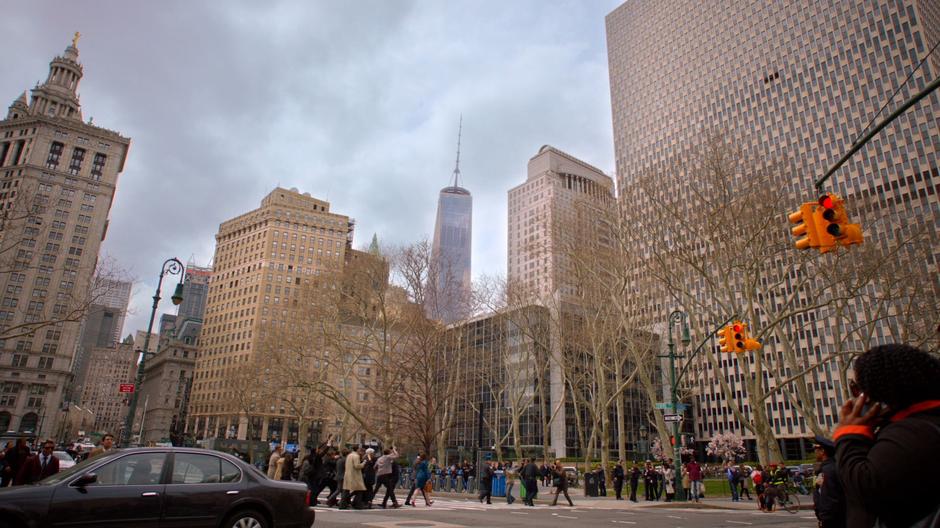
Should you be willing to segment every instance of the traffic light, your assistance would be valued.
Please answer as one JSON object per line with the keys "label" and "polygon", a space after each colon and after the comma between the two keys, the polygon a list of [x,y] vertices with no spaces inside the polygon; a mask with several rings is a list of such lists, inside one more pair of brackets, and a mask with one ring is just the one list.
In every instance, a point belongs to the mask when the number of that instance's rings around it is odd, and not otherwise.
{"label": "traffic light", "polygon": [[813,247],[819,247],[819,237],[813,215],[816,203],[808,202],[801,205],[799,210],[789,215],[789,223],[798,224],[791,229],[792,235],[796,237],[806,237],[796,240],[795,247],[800,250],[804,250]]}
{"label": "traffic light", "polygon": [[718,333],[719,337],[720,352],[725,353],[730,353],[734,352],[732,342],[732,337],[733,331],[731,326],[722,328]]}
{"label": "traffic light", "polygon": [[744,339],[745,325],[739,321],[735,321],[732,326],[732,351],[736,353],[742,353],[745,351],[744,344]]}
{"label": "traffic light", "polygon": [[747,324],[740,321],[734,321],[731,326],[726,327],[719,331],[719,343],[721,352],[730,353],[742,353],[749,350],[757,350],[762,347],[761,343],[755,339],[751,339],[748,333]]}
{"label": "traffic light", "polygon": [[820,251],[824,253],[833,249],[838,245],[845,246],[864,242],[860,225],[848,223],[848,217],[846,213],[843,199],[831,193],[828,193],[819,198],[817,207],[814,216],[814,221],[819,229]]}
{"label": "traffic light", "polygon": [[796,241],[795,248],[802,250],[816,247],[822,254],[831,251],[838,245],[846,246],[863,242],[863,235],[859,224],[850,224],[845,209],[843,199],[832,193],[827,193],[819,198],[817,202],[807,202],[802,204],[799,210],[789,215],[789,221],[795,225],[791,230],[792,235],[801,238]]}
{"label": "traffic light", "polygon": [[738,341],[738,346],[743,349],[740,351],[755,350],[759,350],[763,345],[757,340],[750,337],[747,323],[741,323],[742,329],[740,333],[740,338]]}

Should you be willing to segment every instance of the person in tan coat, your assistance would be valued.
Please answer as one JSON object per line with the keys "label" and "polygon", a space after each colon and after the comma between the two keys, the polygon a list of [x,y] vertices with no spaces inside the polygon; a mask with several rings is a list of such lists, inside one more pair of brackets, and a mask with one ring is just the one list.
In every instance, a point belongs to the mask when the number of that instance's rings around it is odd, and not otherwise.
{"label": "person in tan coat", "polygon": [[346,459],[345,469],[343,483],[343,494],[339,509],[348,509],[351,500],[354,509],[363,509],[363,499],[366,488],[363,477],[362,470],[365,465],[362,461],[362,457],[365,453],[361,445],[357,449],[350,452]]}
{"label": "person in tan coat", "polygon": [[99,446],[93,449],[90,453],[88,457],[90,459],[106,453],[113,449],[114,437],[110,434],[105,434],[102,438]]}

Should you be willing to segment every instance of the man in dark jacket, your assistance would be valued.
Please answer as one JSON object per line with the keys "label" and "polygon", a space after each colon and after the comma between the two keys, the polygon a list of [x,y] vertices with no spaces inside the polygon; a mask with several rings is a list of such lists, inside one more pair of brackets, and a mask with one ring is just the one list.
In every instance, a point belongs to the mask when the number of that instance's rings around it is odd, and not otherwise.
{"label": "man in dark jacket", "polygon": [[523,484],[526,489],[524,504],[528,506],[534,506],[534,501],[537,496],[538,488],[538,480],[540,475],[538,467],[533,460],[530,459],[525,461],[525,463],[521,471],[521,476],[523,480]]}
{"label": "man in dark jacket", "polygon": [[839,477],[834,458],[835,446],[832,441],[821,436],[816,436],[816,442],[814,448],[816,460],[819,464],[819,469],[816,478],[816,484],[813,494],[814,509],[820,528],[842,528],[846,527],[845,508],[845,499],[843,487]]}
{"label": "man in dark jacket", "polygon": [[19,470],[15,483],[17,485],[21,485],[32,484],[59,472],[59,461],[53,454],[55,444],[52,440],[48,440],[43,443],[41,452],[36,455],[30,456]]}
{"label": "man in dark jacket", "polygon": [[633,502],[637,502],[636,495],[639,483],[639,480],[641,473],[639,466],[635,464],[631,472],[630,479],[630,489],[631,487],[630,500]]}
{"label": "man in dark jacket", "polygon": [[479,499],[481,503],[485,500],[487,504],[491,504],[492,486],[492,480],[494,473],[492,466],[489,462],[484,462],[481,468],[479,477],[480,487]]}
{"label": "man in dark jacket", "polygon": [[4,453],[4,464],[2,476],[2,480],[0,480],[0,487],[5,487],[14,483],[20,470],[30,456],[30,449],[25,438],[19,438],[14,445],[6,449]]}
{"label": "man in dark jacket", "polygon": [[334,482],[336,483],[336,488],[332,491],[327,500],[327,506],[333,507],[337,505],[342,494],[343,483],[345,475],[346,459],[349,454],[349,449],[343,448],[339,454],[334,454],[335,462]]}
{"label": "man in dark jacket", "polygon": [[846,497],[846,522],[848,526],[871,526],[877,521],[883,527],[940,526],[940,496],[936,492],[936,486],[911,484],[915,474],[934,480],[940,472],[940,457],[935,456],[940,440],[940,364],[940,359],[924,351],[905,345],[892,344],[874,347],[858,357],[854,364],[854,379],[849,388],[852,396],[841,409],[839,425],[834,433],[836,463]]}
{"label": "man in dark jacket", "polygon": [[613,471],[613,481],[616,499],[617,500],[623,500],[622,493],[624,482],[625,474],[623,465],[623,461],[621,459],[616,465]]}
{"label": "man in dark jacket", "polygon": [[331,436],[326,443],[322,444],[312,451],[306,462],[307,466],[302,479],[307,483],[308,487],[311,491],[313,505],[318,505],[318,495],[329,485],[328,470],[326,458],[330,457],[330,450]]}
{"label": "man in dark jacket", "polygon": [[647,501],[652,501],[655,497],[655,486],[656,472],[651,463],[648,462],[644,474],[644,483],[646,498]]}
{"label": "man in dark jacket", "polygon": [[552,479],[551,475],[552,473],[551,469],[547,464],[547,462],[543,462],[543,464],[540,469],[540,473],[544,486],[552,486]]}
{"label": "man in dark jacket", "polygon": [[375,450],[372,448],[367,448],[363,460],[364,465],[362,472],[364,483],[366,487],[364,495],[364,499],[369,508],[372,506],[373,490],[375,486],[376,476],[375,464],[376,458],[374,454]]}

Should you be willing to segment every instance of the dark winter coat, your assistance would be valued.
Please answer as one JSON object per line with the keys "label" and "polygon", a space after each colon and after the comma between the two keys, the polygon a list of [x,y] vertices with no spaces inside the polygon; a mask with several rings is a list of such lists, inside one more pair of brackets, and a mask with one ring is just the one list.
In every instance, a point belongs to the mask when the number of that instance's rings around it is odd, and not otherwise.
{"label": "dark winter coat", "polygon": [[846,502],[844,489],[838,474],[837,466],[834,459],[828,459],[821,463],[817,477],[817,486],[813,493],[814,508],[817,518],[825,528],[844,527],[846,523],[846,515],[845,506]]}
{"label": "dark winter coat", "polygon": [[864,426],[840,426],[834,433],[837,467],[846,493],[847,526],[851,528],[872,526],[876,519],[887,528],[911,526],[938,508],[940,498],[934,485],[918,485],[913,479],[920,474],[934,480],[940,473],[940,458],[936,453],[940,440],[940,400],[922,402],[894,414],[889,422],[875,432]]}

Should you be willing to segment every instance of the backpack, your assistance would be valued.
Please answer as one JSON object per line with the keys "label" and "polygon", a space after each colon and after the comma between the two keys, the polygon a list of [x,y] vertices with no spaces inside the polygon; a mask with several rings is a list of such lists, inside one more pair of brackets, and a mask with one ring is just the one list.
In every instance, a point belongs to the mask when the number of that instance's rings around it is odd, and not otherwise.
{"label": "backpack", "polygon": [[757,485],[762,484],[763,480],[763,477],[761,472],[759,472],[755,471],[752,475],[752,480],[756,486]]}

